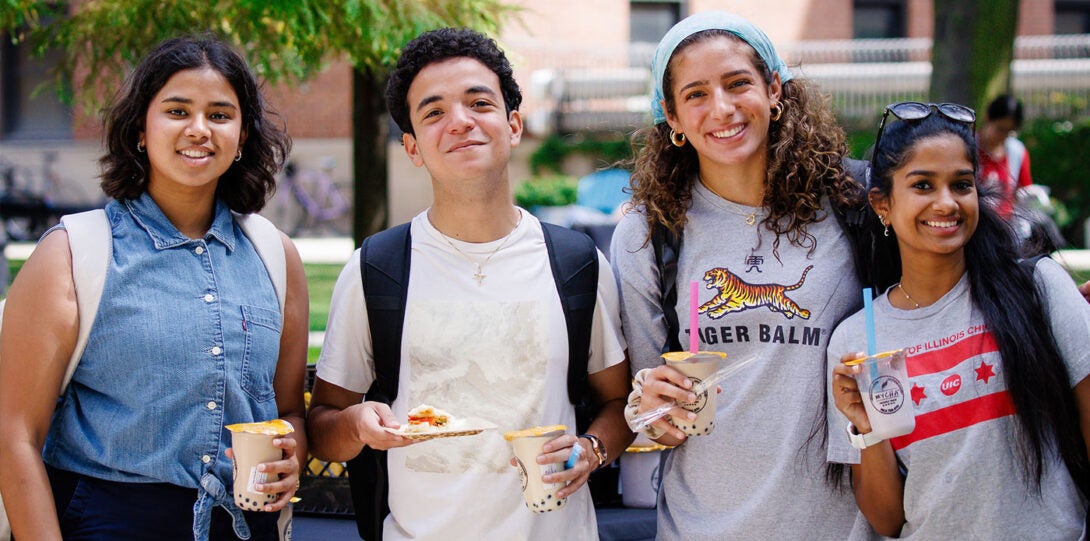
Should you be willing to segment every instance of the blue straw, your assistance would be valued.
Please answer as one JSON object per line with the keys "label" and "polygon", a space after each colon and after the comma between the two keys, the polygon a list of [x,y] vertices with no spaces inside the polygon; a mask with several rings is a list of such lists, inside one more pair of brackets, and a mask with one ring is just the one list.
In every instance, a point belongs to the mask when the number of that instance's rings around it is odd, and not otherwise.
{"label": "blue straw", "polygon": [[[872,301],[872,292],[871,288],[863,288],[864,309],[866,332],[866,344],[868,357],[876,355],[876,346],[874,312]],[[871,376],[872,380],[877,378],[877,363],[871,363]]]}
{"label": "blue straw", "polygon": [[565,465],[565,469],[570,469],[574,467],[583,450],[579,443],[575,443],[572,448],[571,453]]}

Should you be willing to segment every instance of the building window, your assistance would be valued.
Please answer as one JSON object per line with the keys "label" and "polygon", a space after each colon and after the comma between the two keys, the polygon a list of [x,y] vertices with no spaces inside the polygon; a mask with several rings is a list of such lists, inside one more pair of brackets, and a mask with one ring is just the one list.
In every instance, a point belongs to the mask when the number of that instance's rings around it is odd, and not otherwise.
{"label": "building window", "polygon": [[1054,11],[1054,34],[1083,34],[1090,33],[1090,1],[1065,0],[1055,2]]}
{"label": "building window", "polygon": [[681,19],[682,5],[681,1],[645,1],[633,0],[630,4],[630,42],[637,43],[658,43],[668,30]]}
{"label": "building window", "polygon": [[906,13],[905,3],[901,0],[854,0],[853,5],[853,38],[861,39],[901,38],[906,37]]}
{"label": "building window", "polygon": [[64,140],[72,138],[72,116],[70,108],[62,102],[56,91],[53,69],[62,60],[63,50],[52,50],[43,57],[33,55],[33,45],[24,41],[14,44],[8,35],[2,35],[0,46],[0,139],[9,141],[18,140]]}

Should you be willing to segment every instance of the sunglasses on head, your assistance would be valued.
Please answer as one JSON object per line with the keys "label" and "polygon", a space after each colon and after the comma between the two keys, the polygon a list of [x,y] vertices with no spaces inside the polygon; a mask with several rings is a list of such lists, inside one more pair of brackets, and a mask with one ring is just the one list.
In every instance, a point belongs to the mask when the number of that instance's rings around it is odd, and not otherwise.
{"label": "sunglasses on head", "polygon": [[958,104],[950,103],[901,102],[889,105],[885,108],[881,123],[877,134],[872,157],[872,161],[877,152],[888,119],[891,114],[898,119],[904,121],[921,120],[936,112],[951,120],[969,125],[975,135],[975,125],[976,115],[974,109]]}

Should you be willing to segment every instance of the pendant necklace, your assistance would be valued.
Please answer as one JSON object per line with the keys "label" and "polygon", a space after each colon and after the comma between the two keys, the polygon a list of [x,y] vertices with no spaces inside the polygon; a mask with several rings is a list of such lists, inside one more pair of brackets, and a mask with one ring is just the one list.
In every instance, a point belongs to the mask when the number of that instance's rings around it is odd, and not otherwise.
{"label": "pendant necklace", "polygon": [[481,262],[477,262],[467,254],[457,247],[447,235],[436,229],[447,243],[451,247],[464,259],[476,267],[476,272],[472,275],[477,282],[478,287],[483,286],[483,281],[486,276],[483,272],[483,265],[487,264],[489,260],[505,246],[521,223],[523,216],[521,209],[517,209],[519,212],[519,217],[515,225],[492,252]]}
{"label": "pendant necklace", "polygon": [[905,289],[902,282],[897,282],[897,288],[899,288],[907,301],[913,305],[915,309],[918,309],[922,306],[913,299],[912,298]]}
{"label": "pendant necklace", "polygon": [[754,208],[753,211],[748,214],[741,210],[741,205],[733,202],[723,196],[710,187],[701,176],[699,179],[701,184],[712,193],[728,204],[728,210],[736,214],[745,218],[746,225],[753,226],[756,222],[757,214],[760,208]]}

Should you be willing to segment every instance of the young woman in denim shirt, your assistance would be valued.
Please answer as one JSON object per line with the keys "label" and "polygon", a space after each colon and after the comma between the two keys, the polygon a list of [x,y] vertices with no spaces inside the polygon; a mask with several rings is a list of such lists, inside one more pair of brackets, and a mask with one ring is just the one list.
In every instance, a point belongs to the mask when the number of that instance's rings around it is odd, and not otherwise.
{"label": "young woman in denim shirt", "polygon": [[[292,242],[281,234],[288,269],[283,313],[268,271],[235,216],[260,210],[275,187],[274,175],[290,150],[290,140],[268,110],[251,69],[226,44],[210,37],[185,37],[165,41],[141,61],[104,115],[107,152],[102,158],[103,190],[114,200],[105,207],[113,235],[113,251],[98,312],[78,368],[59,402],[55,398],[77,338],[78,317],[67,234],[62,228],[47,232],[11,287],[6,309],[0,358],[0,484],[16,539],[277,539],[277,517],[295,491],[306,453],[303,388],[307,334],[308,301],[302,264]],[[230,436],[223,425],[278,418],[291,422],[296,432],[274,439],[284,459],[261,465],[276,480],[256,487],[279,497],[262,512],[243,512],[233,503]]]}

